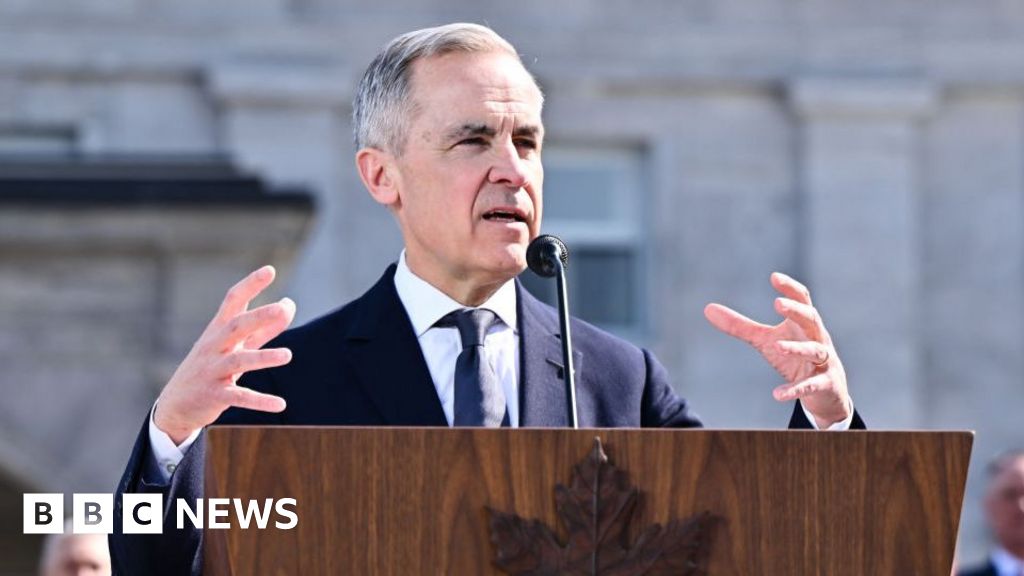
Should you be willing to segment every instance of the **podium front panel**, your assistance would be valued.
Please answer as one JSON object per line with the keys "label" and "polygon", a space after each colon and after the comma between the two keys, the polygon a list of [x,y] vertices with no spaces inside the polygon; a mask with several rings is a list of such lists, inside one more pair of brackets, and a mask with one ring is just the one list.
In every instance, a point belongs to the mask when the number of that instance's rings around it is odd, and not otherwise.
{"label": "podium front panel", "polygon": [[298,524],[288,531],[274,528],[275,515],[266,529],[240,529],[232,513],[230,529],[207,529],[204,536],[205,566],[208,575],[275,574],[487,575],[504,573],[495,564],[487,508],[541,522],[564,545],[569,535],[556,506],[555,486],[571,484],[574,467],[590,455],[598,436],[611,465],[622,471],[639,494],[620,540],[628,550],[653,523],[665,526],[707,513],[718,520],[705,543],[709,575],[934,575],[950,573],[973,435],[968,432],[865,432],[567,429],[514,429],[253,427],[213,427],[207,433],[205,498],[271,499],[294,498]]}

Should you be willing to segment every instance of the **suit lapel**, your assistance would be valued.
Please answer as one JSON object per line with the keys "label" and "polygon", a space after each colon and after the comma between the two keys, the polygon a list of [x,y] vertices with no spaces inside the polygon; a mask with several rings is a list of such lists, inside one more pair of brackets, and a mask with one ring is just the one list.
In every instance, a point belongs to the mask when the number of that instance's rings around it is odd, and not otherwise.
{"label": "suit lapel", "polygon": [[363,296],[362,312],[347,336],[353,360],[352,364],[360,385],[383,415],[387,425],[406,426],[449,426],[413,328],[394,286],[395,265],[391,265],[374,287]]}
{"label": "suit lapel", "polygon": [[[569,426],[568,405],[568,394],[563,381],[563,363],[560,332],[557,315],[552,313],[551,309],[529,294],[517,280],[517,297],[520,350],[520,427],[550,427]],[[573,349],[573,359],[578,389],[581,385],[582,355]]]}

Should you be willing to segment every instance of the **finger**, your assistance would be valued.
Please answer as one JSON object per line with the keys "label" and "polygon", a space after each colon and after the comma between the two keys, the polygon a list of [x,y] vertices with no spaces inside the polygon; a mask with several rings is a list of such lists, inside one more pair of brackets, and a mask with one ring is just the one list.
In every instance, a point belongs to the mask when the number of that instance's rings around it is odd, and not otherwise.
{"label": "finger", "polygon": [[243,347],[247,349],[254,350],[259,349],[278,336],[293,323],[295,315],[295,303],[289,299],[283,299],[281,303],[287,302],[291,307],[287,320],[284,324],[276,323],[267,324],[262,327],[258,328],[247,337],[243,343]]}
{"label": "finger", "polygon": [[798,325],[811,340],[819,340],[823,331],[820,317],[816,309],[812,306],[805,304],[786,298],[781,297],[775,299],[775,310],[782,316],[792,321]]}
{"label": "finger", "polygon": [[777,341],[775,345],[778,351],[785,355],[798,358],[819,367],[829,360],[830,356],[830,352],[825,345],[815,341]]}
{"label": "finger", "polygon": [[776,387],[773,391],[773,397],[779,401],[788,401],[804,397],[811,394],[827,389],[831,384],[831,375],[827,373],[821,373],[796,383],[787,383]]}
{"label": "finger", "polygon": [[265,412],[282,412],[286,407],[286,403],[284,399],[278,396],[255,391],[251,389],[235,385],[223,389],[223,401],[230,406]]}
{"label": "finger", "polygon": [[257,350],[262,348],[268,343],[282,333],[287,326],[282,327],[275,325],[258,329],[247,337],[243,342],[242,347],[249,350]]}
{"label": "finger", "polygon": [[219,364],[218,374],[237,376],[246,372],[285,365],[291,361],[293,353],[287,348],[276,348],[264,350],[240,350],[232,353],[223,358]]}
{"label": "finger", "polygon": [[265,305],[250,311],[239,314],[230,320],[222,327],[218,336],[218,348],[222,351],[227,351],[259,332],[279,334],[293,321],[295,313],[295,303],[288,298],[284,298],[275,303]]}
{"label": "finger", "polygon": [[254,298],[273,282],[276,272],[273,266],[266,265],[254,271],[233,286],[228,290],[214,320],[226,321],[239,314],[246,311],[250,302]]}
{"label": "finger", "polygon": [[774,288],[788,298],[807,305],[812,305],[810,293],[808,289],[801,283],[789,276],[779,272],[775,272],[771,274],[770,281]]}
{"label": "finger", "polygon": [[757,322],[743,315],[728,307],[715,303],[706,305],[704,312],[705,316],[711,324],[723,332],[746,342],[752,343],[765,332],[772,329],[768,326]]}

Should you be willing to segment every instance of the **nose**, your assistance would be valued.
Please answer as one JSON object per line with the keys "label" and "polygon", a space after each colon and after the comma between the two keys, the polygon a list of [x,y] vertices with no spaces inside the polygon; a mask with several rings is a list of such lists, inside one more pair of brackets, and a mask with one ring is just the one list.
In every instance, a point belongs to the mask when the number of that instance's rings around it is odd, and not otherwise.
{"label": "nose", "polygon": [[495,159],[488,174],[488,181],[493,184],[499,184],[517,189],[525,187],[529,182],[529,175],[525,161],[520,156],[520,151],[510,139],[501,146],[493,147]]}

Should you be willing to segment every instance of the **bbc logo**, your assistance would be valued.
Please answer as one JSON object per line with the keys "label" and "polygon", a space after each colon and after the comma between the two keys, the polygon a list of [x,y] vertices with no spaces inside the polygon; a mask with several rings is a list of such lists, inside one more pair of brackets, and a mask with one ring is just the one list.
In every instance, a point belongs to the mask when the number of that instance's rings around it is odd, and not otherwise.
{"label": "bbc logo", "polygon": [[[23,534],[62,534],[65,526],[64,495],[60,493],[23,494]],[[72,524],[73,532],[79,534],[108,534],[113,532],[114,494],[105,493],[73,493]],[[122,532],[126,534],[158,534],[162,532],[163,495],[159,494],[138,494],[126,493],[121,496],[125,512],[122,517]]]}
{"label": "bbc logo", "polygon": [[[180,530],[189,522],[195,529],[228,529],[232,527],[231,517],[233,511],[235,523],[240,529],[249,529],[252,524],[261,531],[271,526],[277,529],[288,530],[294,529],[298,523],[297,501],[293,498],[270,498],[256,499],[224,498],[196,499],[194,504],[178,497],[173,513],[176,528]],[[125,493],[120,497],[123,508],[121,531],[125,534],[162,534],[164,519],[163,495]],[[64,529],[64,495],[57,493],[24,494],[23,517],[23,533],[28,534],[61,534]],[[74,533],[87,534],[91,533],[108,534],[114,531],[114,494],[73,494],[72,524]]]}

